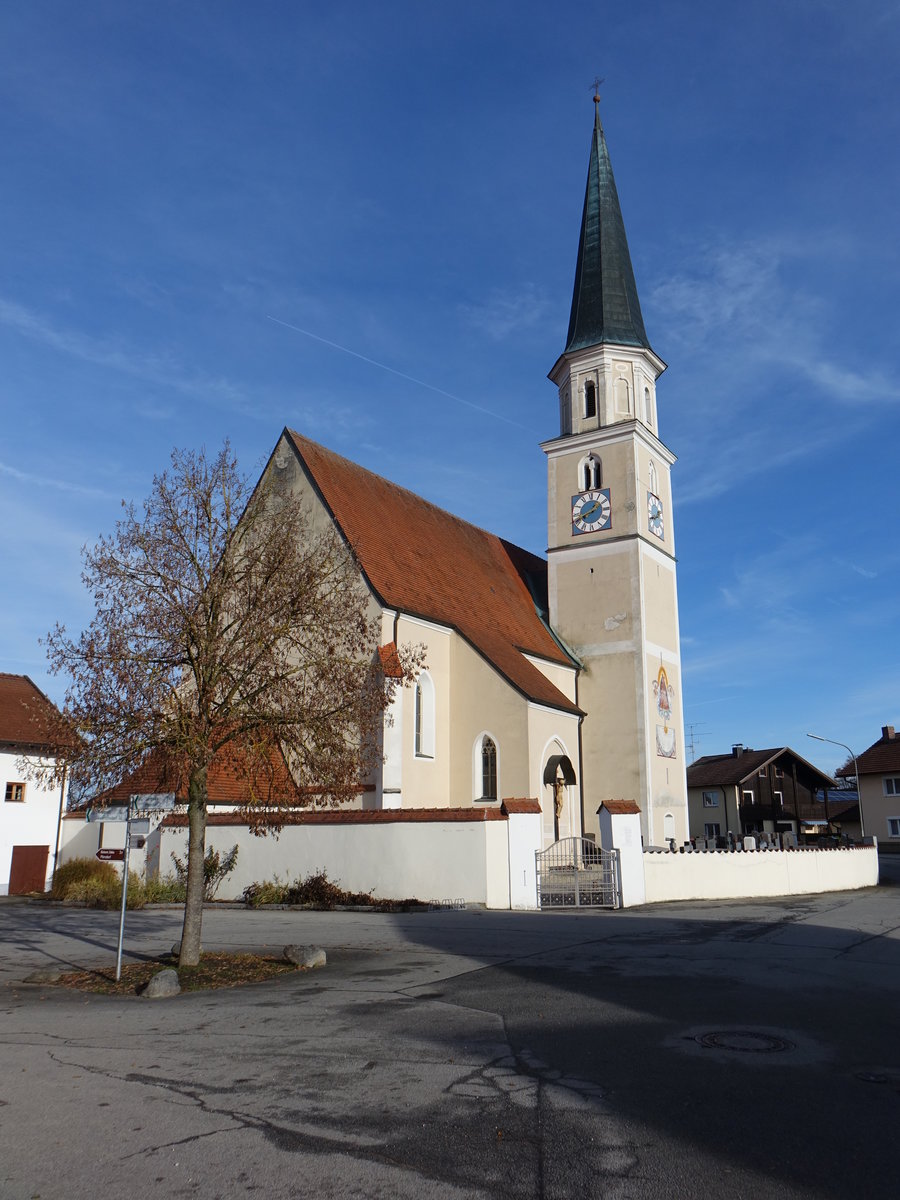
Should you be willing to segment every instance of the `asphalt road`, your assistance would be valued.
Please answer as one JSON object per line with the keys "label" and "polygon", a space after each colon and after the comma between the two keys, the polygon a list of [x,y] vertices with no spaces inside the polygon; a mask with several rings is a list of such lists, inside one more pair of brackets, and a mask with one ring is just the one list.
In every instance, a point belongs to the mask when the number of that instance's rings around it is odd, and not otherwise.
{"label": "asphalt road", "polygon": [[[900,862],[887,864],[884,886],[862,892],[770,902],[668,905],[616,913],[518,914],[476,911],[405,915],[206,910],[203,943],[208,949],[278,947],[290,941],[318,944],[329,952],[327,968],[261,985],[158,1001],[90,996],[20,981],[38,966],[103,963],[114,959],[118,915],[13,903],[0,906],[0,1200],[264,1196],[273,1198],[570,1197],[824,1197],[895,1197],[900,1191],[896,1148],[899,1102]],[[168,948],[179,934],[178,913],[154,911],[129,914],[125,945],[131,958]]]}

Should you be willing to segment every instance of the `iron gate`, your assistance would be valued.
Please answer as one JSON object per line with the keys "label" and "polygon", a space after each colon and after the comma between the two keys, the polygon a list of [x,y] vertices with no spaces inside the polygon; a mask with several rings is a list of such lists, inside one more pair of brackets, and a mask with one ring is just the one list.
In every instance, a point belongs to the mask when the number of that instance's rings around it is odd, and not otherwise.
{"label": "iron gate", "polygon": [[618,907],[620,902],[618,850],[605,851],[588,839],[571,837],[557,841],[545,850],[536,852],[536,867],[538,902],[539,908],[560,907]]}

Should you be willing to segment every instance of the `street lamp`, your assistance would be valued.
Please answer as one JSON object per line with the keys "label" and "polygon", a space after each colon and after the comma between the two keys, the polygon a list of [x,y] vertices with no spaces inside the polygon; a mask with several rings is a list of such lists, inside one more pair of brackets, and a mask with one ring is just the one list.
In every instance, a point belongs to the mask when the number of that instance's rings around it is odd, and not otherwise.
{"label": "street lamp", "polygon": [[861,801],[861,787],[857,761],[855,754],[850,747],[845,744],[835,740],[811,733],[807,733],[807,736],[813,739],[835,745],[845,749],[853,760],[856,779],[859,805],[861,836],[865,838],[865,833],[862,804]]}

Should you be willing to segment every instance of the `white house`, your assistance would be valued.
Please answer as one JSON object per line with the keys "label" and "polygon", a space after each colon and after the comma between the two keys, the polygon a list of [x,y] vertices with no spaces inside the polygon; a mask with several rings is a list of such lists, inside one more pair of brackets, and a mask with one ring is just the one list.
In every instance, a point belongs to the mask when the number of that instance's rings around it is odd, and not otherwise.
{"label": "white house", "polygon": [[51,879],[57,853],[61,818],[65,799],[65,782],[56,782],[54,769],[55,763],[50,751],[58,730],[59,712],[27,676],[0,673],[0,784],[4,790],[0,814],[0,895],[19,894],[45,890]]}

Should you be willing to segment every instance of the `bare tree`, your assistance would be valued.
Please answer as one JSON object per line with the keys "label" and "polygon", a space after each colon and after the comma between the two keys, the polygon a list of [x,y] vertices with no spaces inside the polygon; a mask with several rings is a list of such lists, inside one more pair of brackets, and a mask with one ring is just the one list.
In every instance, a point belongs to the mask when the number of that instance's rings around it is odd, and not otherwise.
{"label": "bare tree", "polygon": [[378,731],[395,687],[420,666],[420,650],[401,651],[398,668],[384,672],[378,654],[379,626],[352,554],[331,526],[317,532],[302,499],[265,481],[252,490],[227,445],[214,459],[187,451],[173,450],[170,469],[157,477],[141,512],[128,503],[114,534],[83,550],[83,582],[93,596],[96,612],[87,630],[74,640],[58,624],[46,640],[52,670],[70,675],[64,715],[82,737],[67,764],[74,777],[99,793],[152,763],[187,798],[189,835],[187,887],[180,965],[197,964],[200,954],[209,769],[215,760],[241,779],[247,799],[246,816],[260,833],[279,824],[279,811],[298,802],[332,804],[355,794],[377,760]]}

